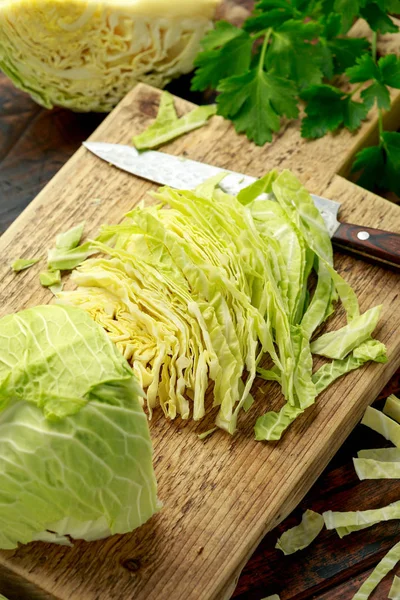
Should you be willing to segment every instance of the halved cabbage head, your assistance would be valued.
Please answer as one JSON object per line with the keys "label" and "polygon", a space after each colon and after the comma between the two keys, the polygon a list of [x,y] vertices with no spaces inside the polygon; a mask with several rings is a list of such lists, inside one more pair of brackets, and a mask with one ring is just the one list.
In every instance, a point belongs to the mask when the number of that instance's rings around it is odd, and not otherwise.
{"label": "halved cabbage head", "polygon": [[156,482],[152,464],[152,449],[146,417],[138,399],[142,392],[130,368],[103,330],[83,311],[72,307],[40,306],[0,319],[0,548],[13,549],[20,543],[36,540],[70,543],[68,536],[89,541],[132,530],[148,520],[159,507],[156,494]]}
{"label": "halved cabbage head", "polygon": [[56,105],[80,111],[110,111],[137,82],[145,82],[161,88],[173,78],[191,70],[202,38],[209,27],[219,0],[198,0],[194,2],[182,2],[177,0],[59,0],[0,0],[0,68],[17,86],[30,94],[35,101],[48,109]]}

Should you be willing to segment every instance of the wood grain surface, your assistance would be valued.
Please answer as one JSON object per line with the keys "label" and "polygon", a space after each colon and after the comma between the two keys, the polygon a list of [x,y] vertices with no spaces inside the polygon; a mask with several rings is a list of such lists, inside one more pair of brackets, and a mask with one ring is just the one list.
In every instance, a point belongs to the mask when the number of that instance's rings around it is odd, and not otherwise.
{"label": "wood grain surface", "polygon": [[[232,438],[220,431],[203,443],[198,440],[196,433],[207,428],[208,423],[168,423],[158,414],[150,424],[155,450],[155,467],[164,509],[142,528],[132,534],[90,544],[78,541],[72,549],[34,543],[0,555],[3,575],[17,574],[31,584],[30,598],[58,598],[63,600],[131,598],[212,599],[232,588],[232,577],[245,562],[264,534],[284,518],[299,502],[357,422],[366,406],[374,399],[400,363],[398,278],[392,272],[338,254],[336,265],[358,292],[362,311],[377,303],[384,303],[383,318],[376,335],[387,343],[391,360],[387,365],[372,365],[351,374],[330,388],[308,412],[293,425],[280,444],[262,444],[254,442],[252,428],[256,415],[282,403],[272,385],[259,385],[255,390],[256,407],[241,420],[239,433]],[[56,234],[84,217],[87,221],[87,235],[93,235],[100,223],[120,221],[122,214],[143,198],[152,185],[111,168],[81,148],[1,238],[0,247],[3,258],[1,272],[1,314],[50,300],[49,293],[38,285],[36,268],[15,276],[7,266],[17,256],[43,256]],[[220,118],[214,118],[208,126],[171,144],[166,151],[258,176],[271,168],[291,167],[312,191],[342,201],[344,217],[356,223],[394,229],[400,226],[399,208],[349,183],[337,174],[375,122],[370,120],[354,137],[344,132],[323,142],[307,143],[300,139],[296,124],[290,124],[271,146],[259,149],[235,134],[231,126]],[[144,128],[156,114],[159,92],[139,85],[103,123],[91,139],[129,144],[131,136]],[[182,112],[189,105],[181,100],[178,105]],[[332,323],[333,328],[341,323],[338,316]]]}
{"label": "wood grain surface", "polygon": [[[279,534],[300,520],[301,512],[308,508],[326,507],[328,502],[337,508],[364,509],[386,505],[388,500],[388,486],[391,494],[398,489],[398,481],[387,482],[382,486],[380,481],[359,481],[355,478],[351,458],[361,448],[379,446],[383,440],[368,428],[358,425],[331,461],[305,498],[289,517],[263,539],[242,571],[234,596],[244,600],[257,600],[277,591],[285,600],[351,598],[372,567],[400,536],[394,523],[378,525],[371,530],[373,537],[372,543],[368,532],[359,532],[356,545],[352,535],[341,540],[330,532],[325,531],[320,534],[317,546],[298,553],[290,563],[291,578],[287,577],[288,563],[274,547]],[[0,154],[0,230],[4,230],[8,214],[15,211],[15,198],[28,203],[32,198],[54,174],[102,119],[103,115],[73,115],[67,110],[41,111],[40,118],[31,119],[37,108],[20,90],[16,90],[0,72],[0,144],[7,144],[7,152]],[[11,600],[31,600],[36,596],[31,585],[20,577],[9,572],[6,579],[0,570],[0,590]],[[201,96],[197,98],[189,91],[190,79],[185,77],[171,85],[181,97],[193,97],[199,102],[205,102]],[[381,392],[381,398],[385,398],[391,393],[400,394],[400,369]],[[386,599],[388,586],[384,589],[382,584],[373,597]],[[21,178],[30,179],[30,189],[20,185]],[[125,568],[136,568],[137,562],[125,562]],[[16,146],[18,150],[19,160],[10,161],[10,156],[16,156]],[[47,132],[46,136],[39,135],[39,126]],[[233,7],[233,18],[238,14],[237,7]],[[378,400],[375,406],[382,409],[382,403]],[[7,194],[1,192],[7,182]]]}

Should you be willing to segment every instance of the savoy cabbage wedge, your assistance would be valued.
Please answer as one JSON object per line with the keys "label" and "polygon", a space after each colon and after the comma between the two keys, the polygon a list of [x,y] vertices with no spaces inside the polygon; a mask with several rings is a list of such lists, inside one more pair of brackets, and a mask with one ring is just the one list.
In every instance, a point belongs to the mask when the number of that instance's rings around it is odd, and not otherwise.
{"label": "savoy cabbage wedge", "polygon": [[[79,265],[71,274],[77,289],[58,293],[58,302],[83,308],[104,328],[131,366],[146,394],[146,403],[149,414],[159,405],[168,418],[201,419],[210,408],[205,393],[211,380],[210,394],[217,409],[216,425],[233,434],[236,430],[239,413],[250,409],[254,401],[250,390],[258,374],[280,385],[286,402],[279,412],[269,412],[258,418],[255,429],[257,440],[277,440],[294,419],[315,402],[316,396],[336,379],[370,361],[386,362],[385,345],[370,337],[380,314],[380,306],[360,316],[357,298],[352,288],[334,269],[332,245],[323,220],[310,196],[292,173],[270,173],[235,196],[223,192],[218,186],[221,175],[204,183],[195,190],[175,190],[164,186],[152,195],[158,204],[147,206],[142,203],[133,209],[120,224],[103,226],[98,237],[64,254],[54,250],[48,255],[51,269],[67,269]],[[348,324],[337,332],[316,336],[317,329],[333,313],[337,299],[342,300]],[[327,348],[334,360],[313,371],[313,348]],[[265,355],[274,363],[270,369],[262,369],[260,362]]]}
{"label": "savoy cabbage wedge", "polygon": [[83,311],[73,307],[57,306],[39,306],[0,319],[0,548],[15,548],[17,544],[38,540],[70,544],[69,538],[80,538],[88,541],[131,531],[145,522],[160,508],[157,498],[156,482],[152,464],[152,449],[147,420],[139,401],[142,392],[131,369],[104,331]]}
{"label": "savoy cabbage wedge", "polygon": [[157,87],[163,87],[175,77],[191,71],[204,34],[211,28],[214,14],[220,0],[199,0],[188,2],[176,0],[0,0],[0,68],[17,87],[29,93],[34,100],[44,107],[62,106],[77,111],[109,111],[140,81]]}

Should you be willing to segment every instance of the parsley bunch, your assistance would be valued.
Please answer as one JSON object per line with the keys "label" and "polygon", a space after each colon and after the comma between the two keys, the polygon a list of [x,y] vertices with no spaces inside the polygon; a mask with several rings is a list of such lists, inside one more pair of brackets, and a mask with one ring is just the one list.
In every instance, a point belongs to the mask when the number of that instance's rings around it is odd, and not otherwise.
{"label": "parsley bunch", "polygon": [[[280,130],[283,117],[294,119],[298,117],[300,101],[305,102],[305,115],[302,121],[301,133],[304,138],[318,138],[343,126],[352,131],[356,130],[376,103],[379,110],[379,147],[365,149],[357,154],[353,169],[361,172],[360,183],[369,188],[385,185],[400,195],[400,166],[400,133],[383,132],[382,111],[390,109],[390,96],[388,87],[400,88],[400,59],[394,54],[376,60],[377,33],[398,32],[398,27],[391,18],[390,13],[400,13],[400,0],[259,0],[253,12],[241,29],[221,20],[202,40],[202,50],[196,58],[192,89],[198,91],[213,88],[219,92],[217,99],[218,113],[233,122],[237,132],[245,134],[259,146],[271,141],[274,133]],[[374,33],[372,46],[365,38],[351,38],[346,35],[357,16],[364,18]],[[351,92],[345,92],[334,85],[338,75],[356,85]]]}

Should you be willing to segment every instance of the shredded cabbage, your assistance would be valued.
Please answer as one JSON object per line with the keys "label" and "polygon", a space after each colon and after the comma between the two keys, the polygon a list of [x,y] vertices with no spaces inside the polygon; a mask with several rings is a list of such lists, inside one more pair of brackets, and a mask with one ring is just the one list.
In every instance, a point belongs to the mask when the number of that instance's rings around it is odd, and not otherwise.
{"label": "shredded cabbage", "polygon": [[11,267],[15,272],[19,272],[21,271],[29,268],[38,262],[39,262],[40,258],[36,258],[34,259],[17,259],[12,263]]}
{"label": "shredded cabbage", "polygon": [[311,510],[307,510],[302,516],[302,520],[300,524],[284,532],[277,542],[275,548],[279,549],[286,555],[292,554],[309,546],[324,528],[324,518],[319,514]]}
{"label": "shredded cabbage", "polygon": [[29,93],[35,101],[48,109],[57,105],[80,111],[110,111],[139,81],[161,88],[173,78],[191,70],[205,32],[209,29],[219,0],[198,0],[194,2],[182,2],[175,0],[102,0],[98,2],[91,0],[1,0],[0,5],[0,69],[21,89]]}
{"label": "shredded cabbage", "polygon": [[164,91],[161,95],[160,103],[158,113],[154,122],[144,131],[133,138],[133,143],[137,149],[142,150],[158,147],[184,134],[204,125],[210,117],[216,114],[216,105],[206,105],[197,107],[182,117],[178,118],[174,105],[174,97],[168,92]]}
{"label": "shredded cabbage", "polygon": [[48,271],[41,272],[39,275],[40,282],[43,287],[52,287],[57,285],[61,283],[61,274],[59,270],[53,271],[48,270]]}
{"label": "shredded cabbage", "polygon": [[352,600],[368,600],[371,594],[380,582],[396,565],[400,560],[400,541],[392,548],[389,551],[383,559],[378,564],[371,574],[363,584],[356,594],[354,595]]}
{"label": "shredded cabbage", "polygon": [[379,433],[389,441],[391,441],[396,447],[400,448],[400,425],[390,418],[381,412],[371,407],[368,407],[361,422],[363,424],[369,427]]}
{"label": "shredded cabbage", "polygon": [[337,512],[327,511],[322,514],[324,519],[326,528],[329,530],[335,529],[339,535],[341,537],[358,530],[366,528],[380,522],[400,518],[400,500],[382,508],[362,511]]}
{"label": "shredded cabbage", "polygon": [[399,423],[400,423],[400,399],[396,397],[396,396],[392,394],[387,399],[383,411],[386,415],[390,417]]}
{"label": "shredded cabbage", "polygon": [[389,592],[388,599],[389,600],[400,600],[400,578],[396,575],[395,575]]}
{"label": "shredded cabbage", "polygon": [[[67,269],[79,266],[71,275],[78,289],[58,294],[59,301],[83,308],[105,329],[132,367],[146,393],[146,404],[149,414],[159,405],[168,418],[201,419],[206,413],[205,396],[209,381],[213,382],[213,406],[219,408],[215,424],[231,433],[236,431],[239,412],[249,410],[254,401],[250,392],[257,373],[279,383],[286,401],[279,413],[269,412],[258,419],[255,428],[256,440],[278,440],[289,424],[315,401],[317,394],[336,378],[370,360],[385,361],[385,346],[370,337],[380,311],[377,307],[360,316],[354,292],[334,270],[331,242],[323,221],[310,196],[290,171],[279,174],[273,172],[235,197],[222,192],[217,186],[223,175],[209,180],[194,191],[178,191],[164,186],[154,195],[158,205],[135,207],[122,224],[103,227],[97,239],[70,250],[54,249],[48,254],[51,269]],[[342,356],[344,345],[351,356],[327,364],[313,375],[312,343],[311,339],[317,327],[328,318],[339,296],[347,310],[348,326],[329,343],[331,356]],[[268,355],[275,365],[265,371],[258,367],[263,355]],[[311,272],[317,277],[315,292],[310,291]],[[260,191],[272,191],[272,198],[258,197]]]}
{"label": "shredded cabbage", "polygon": [[56,238],[56,248],[59,249],[70,250],[76,247],[80,243],[83,232],[85,226],[85,222],[83,222],[78,225],[65,232],[58,234]]}
{"label": "shredded cabbage", "polygon": [[353,461],[355,470],[360,480],[369,479],[400,479],[400,462],[386,461],[382,461],[366,458],[354,458]]}

